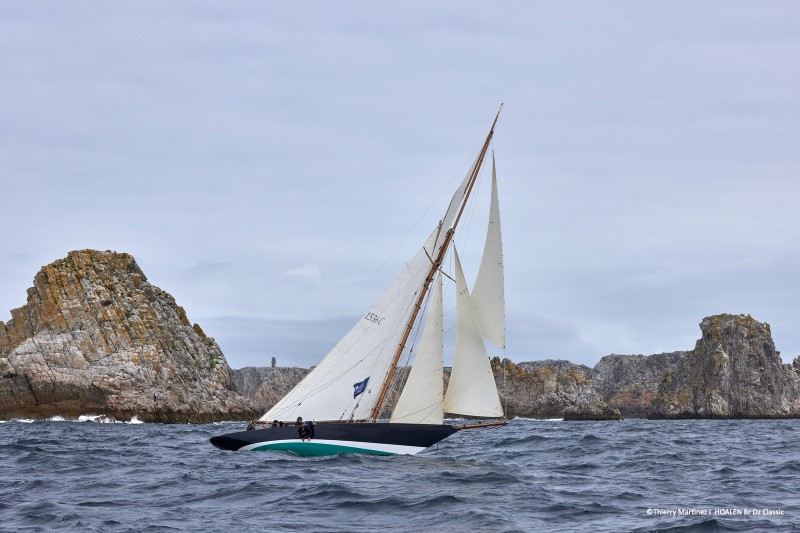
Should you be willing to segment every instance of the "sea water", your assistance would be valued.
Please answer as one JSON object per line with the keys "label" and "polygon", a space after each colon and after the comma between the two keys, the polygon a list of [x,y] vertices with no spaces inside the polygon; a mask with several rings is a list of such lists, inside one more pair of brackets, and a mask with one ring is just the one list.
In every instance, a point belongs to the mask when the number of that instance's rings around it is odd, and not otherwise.
{"label": "sea water", "polygon": [[287,452],[224,452],[209,445],[208,437],[244,428],[242,423],[199,425],[132,424],[56,421],[0,423],[0,531],[413,531],[747,531],[800,530],[800,420],[727,420],[586,422],[514,419],[507,427],[462,431],[417,456],[345,455],[306,459]]}

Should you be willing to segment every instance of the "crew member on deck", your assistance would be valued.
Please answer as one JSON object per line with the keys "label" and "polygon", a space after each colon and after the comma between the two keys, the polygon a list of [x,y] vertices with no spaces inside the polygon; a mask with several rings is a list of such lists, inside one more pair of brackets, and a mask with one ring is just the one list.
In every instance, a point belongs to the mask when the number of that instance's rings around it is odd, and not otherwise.
{"label": "crew member on deck", "polygon": [[302,441],[304,441],[308,438],[309,442],[314,435],[313,422],[310,421],[304,424],[302,417],[298,417],[296,423],[298,434]]}

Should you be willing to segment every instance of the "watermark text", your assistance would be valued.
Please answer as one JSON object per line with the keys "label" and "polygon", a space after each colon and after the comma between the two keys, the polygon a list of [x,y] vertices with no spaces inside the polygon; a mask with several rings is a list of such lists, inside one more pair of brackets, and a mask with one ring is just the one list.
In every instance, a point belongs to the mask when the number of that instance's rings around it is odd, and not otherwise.
{"label": "watermark text", "polygon": [[649,516],[669,516],[673,517],[690,516],[706,516],[717,517],[724,516],[728,517],[735,516],[784,516],[786,512],[782,509],[752,508],[688,508],[678,507],[676,508],[648,508],[645,513]]}

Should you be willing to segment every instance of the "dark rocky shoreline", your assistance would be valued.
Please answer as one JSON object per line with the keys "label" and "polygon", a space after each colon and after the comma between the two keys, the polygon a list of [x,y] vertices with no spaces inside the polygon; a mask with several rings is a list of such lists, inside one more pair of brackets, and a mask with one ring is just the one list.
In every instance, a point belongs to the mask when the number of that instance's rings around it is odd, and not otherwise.
{"label": "dark rocky shoreline", "polygon": [[[256,418],[285,394],[307,374],[309,369],[263,367],[231,370],[216,342],[192,322],[170,294],[150,284],[131,255],[82,249],[42,268],[35,278],[25,306],[11,311],[12,319],[6,324],[0,321],[0,419],[67,417],[102,415],[121,420],[135,416],[145,422],[205,422]],[[517,363],[493,358],[492,367],[507,416],[577,420],[617,420],[623,418],[800,418],[800,356],[790,365],[783,364],[772,340],[770,326],[747,315],[722,314],[704,318],[700,324],[702,335],[693,350],[650,355],[607,355],[592,368],[557,359]],[[397,385],[402,385],[408,369],[399,369]],[[384,414],[389,413],[396,399],[389,396]]]}
{"label": "dark rocky shoreline", "polygon": [[69,253],[67,257],[43,267],[36,276],[25,306],[11,311],[12,319],[6,324],[0,321],[0,419],[23,418],[76,417],[80,415],[104,415],[125,421],[134,416],[144,422],[207,422],[254,417],[257,413],[250,402],[237,394],[232,373],[217,343],[205,334],[199,325],[190,323],[185,312],[168,293],[149,283],[132,256],[108,251],[81,250]]}
{"label": "dark rocky shoreline", "polygon": [[[774,346],[769,325],[757,321],[748,315],[721,314],[705,318],[700,325],[702,335],[694,350],[650,355],[611,355],[603,357],[593,368],[563,360],[549,360],[514,363],[507,359],[492,359],[492,367],[507,417],[562,418],[566,420],[616,420],[624,418],[681,419],[763,419],[800,417],[800,356],[790,365],[784,364]],[[303,369],[249,368],[233,371],[244,396],[259,402],[259,407],[267,408],[272,404],[263,402],[268,390],[280,391],[275,401],[288,391],[308,371]],[[244,379],[262,371],[271,377],[259,381]]]}

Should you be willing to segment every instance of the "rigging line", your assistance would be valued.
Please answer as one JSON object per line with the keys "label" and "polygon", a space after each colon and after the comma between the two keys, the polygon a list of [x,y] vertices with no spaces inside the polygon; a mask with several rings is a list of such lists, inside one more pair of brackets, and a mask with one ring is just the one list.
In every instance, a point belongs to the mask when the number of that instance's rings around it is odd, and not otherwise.
{"label": "rigging line", "polygon": [[[451,178],[430,203],[411,228],[389,254],[378,268],[350,302],[340,314],[338,318],[344,316],[363,293],[372,283],[378,275],[421,223],[423,219],[427,219],[428,214],[439,201],[444,194],[451,188],[453,182],[461,175],[463,180],[464,168],[470,168],[481,149],[477,148],[472,154],[471,158],[467,160]],[[435,242],[438,243],[438,237]]]}
{"label": "rigging line", "polygon": [[394,419],[395,420],[402,420],[411,416],[415,414],[420,413],[427,411],[427,414],[425,418],[440,406],[443,406],[443,399],[432,404],[425,406],[421,408],[416,411],[409,413],[401,417]]}
{"label": "rigging line", "polygon": [[[433,291],[429,291],[426,295],[425,299],[423,303],[423,308],[419,314],[412,328],[414,335],[409,346],[404,351],[406,352],[404,366],[410,367],[411,357],[420,334],[424,329],[425,319],[429,311]],[[399,373],[396,373],[393,377],[390,386],[390,390],[397,392],[400,387],[400,380]],[[388,374],[389,369],[387,369]]]}
{"label": "rigging line", "polygon": [[[470,197],[467,209],[467,221],[465,230],[463,233],[456,237],[459,242],[457,247],[462,249],[464,256],[466,257],[471,247],[467,245],[470,242],[471,230],[477,209],[478,199],[477,201],[478,193]],[[486,170],[486,169],[482,167],[476,179],[475,187],[476,189],[482,185]]]}
{"label": "rigging line", "polygon": [[419,337],[425,328],[424,325],[430,310],[430,307],[433,291],[428,291],[423,304],[423,308],[420,313],[416,325],[412,328],[414,331],[414,336],[410,346],[408,349],[408,353],[406,361],[410,361],[410,358]]}
{"label": "rigging line", "polygon": [[[413,327],[414,332],[414,336],[409,347],[405,350],[406,354],[402,366],[409,370],[405,373],[405,377],[406,383],[411,371],[411,360],[412,354],[416,357],[419,353],[414,353],[414,348],[421,333],[425,329],[424,325],[430,309],[432,297],[434,291],[429,291],[426,296],[423,306],[418,318]],[[396,372],[392,378],[389,389],[396,395],[402,393],[401,388],[401,382],[403,378],[400,372]],[[395,398],[395,406],[399,397]]]}
{"label": "rigging line", "polygon": [[446,277],[455,283],[455,279],[449,275],[440,267],[438,270],[440,274]]}
{"label": "rigging line", "polygon": [[[344,338],[343,336],[329,351],[326,357],[335,349],[339,348],[339,353],[333,358],[326,373],[320,376],[320,381],[326,379],[337,365],[338,361],[342,359],[349,351],[341,346],[341,342]],[[404,322],[401,321],[395,326],[399,329],[387,336],[384,340],[380,342],[371,350],[367,353],[362,361],[368,356],[373,355],[376,351],[385,349],[387,342],[397,336],[402,336]],[[369,324],[367,328],[362,329],[361,334],[354,340],[353,344],[357,344],[365,335],[372,331],[373,327]],[[391,306],[403,294],[404,290],[399,290],[387,304],[387,308]],[[408,305],[402,311],[402,316],[409,316],[413,307],[413,301],[409,301]],[[404,288],[415,285],[415,281],[412,277],[403,287]],[[380,358],[376,357],[370,370],[374,370],[375,366]],[[334,379],[342,377],[341,375]]]}
{"label": "rigging line", "polygon": [[500,112],[498,111],[487,137],[482,146],[479,154],[472,166],[466,178],[466,188],[463,196],[458,203],[460,207],[454,221],[445,234],[443,242],[439,247],[436,253],[436,259],[427,275],[421,288],[422,292],[417,298],[412,314],[408,322],[401,341],[398,346],[392,359],[389,373],[384,380],[376,403],[372,413],[371,419],[376,419],[384,401],[393,373],[405,347],[405,343],[410,333],[421,306],[423,299],[429,288],[436,270],[441,263],[445,256],[465,207],[466,201],[470,195],[484,159],[487,149],[495,128]]}
{"label": "rigging line", "polygon": [[[304,401],[318,394],[343,378],[362,363],[368,359],[372,359],[373,363],[369,368],[369,373],[372,374],[375,370],[381,358],[373,356],[376,353],[381,353],[388,346],[393,346],[396,341],[396,337],[401,336],[402,331],[397,331],[381,341],[359,360],[354,363],[348,368],[328,379],[328,378],[337,365],[331,365],[326,372],[317,383],[314,388],[300,398],[295,402],[282,408],[279,413],[285,412],[288,409],[292,409],[291,413]],[[341,352],[335,360],[338,361],[347,351],[341,348]],[[358,338],[363,337],[368,331],[364,331]],[[361,399],[359,399],[355,409],[360,405]],[[407,314],[411,304],[408,305],[405,315]],[[339,346],[338,342],[335,346]]]}
{"label": "rigging line", "polygon": [[279,413],[291,407],[295,408],[300,405],[304,401],[316,395],[337,382],[372,355],[377,350],[382,349],[390,339],[386,339],[379,344],[352,365],[333,377],[327,381],[323,381],[331,372],[335,365],[323,376],[314,388],[300,398],[298,402],[290,404],[280,409]]}

